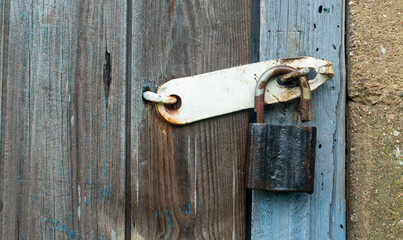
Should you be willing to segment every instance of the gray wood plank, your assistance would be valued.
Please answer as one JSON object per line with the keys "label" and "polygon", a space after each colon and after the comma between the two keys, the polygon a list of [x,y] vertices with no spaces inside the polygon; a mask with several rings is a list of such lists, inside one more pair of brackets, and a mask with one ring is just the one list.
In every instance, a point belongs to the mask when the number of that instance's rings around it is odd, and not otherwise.
{"label": "gray wood plank", "polygon": [[335,75],[332,79],[313,93],[313,113],[311,122],[301,124],[298,119],[298,101],[268,107],[267,122],[275,124],[306,125],[312,125],[318,128],[314,193],[310,195],[303,193],[266,193],[258,191],[253,191],[252,208],[252,239],[345,239],[345,174],[344,170],[345,156],[345,80],[344,45],[344,1],[296,1],[292,0],[280,1],[274,1],[262,0],[261,5],[260,52],[260,60],[299,56],[310,56],[331,61],[334,65]]}
{"label": "gray wood plank", "polygon": [[[2,134],[1,128],[2,110],[1,112],[2,107],[3,79],[4,74],[6,74],[4,70],[6,67],[6,61],[4,61],[7,55],[7,51],[3,51],[4,47],[4,44],[8,45],[8,30],[9,20],[8,11],[4,11],[9,8],[9,2],[2,1],[0,4],[0,50],[1,48],[0,55],[0,144],[1,142],[1,132]],[[4,193],[3,185],[4,181],[3,177],[4,169],[4,164],[2,160],[1,153],[0,154],[0,233],[3,232],[3,219],[2,215],[3,207],[3,191]]]}
{"label": "gray wood plank", "polygon": [[156,112],[151,103],[145,104],[141,98],[143,87],[148,86],[152,91],[157,86],[173,78],[188,76],[248,63],[250,56],[250,0],[224,1],[135,1],[133,2],[132,81],[131,132],[132,138],[131,175],[132,239],[245,239],[245,195],[244,174],[248,120],[248,113],[244,111],[183,126],[173,126],[166,123]]}
{"label": "gray wood plank", "polygon": [[124,187],[125,147],[125,128],[126,16],[126,2],[41,1],[37,0],[29,3],[22,1],[2,1],[2,30],[2,68],[1,72],[2,96],[0,183],[0,239],[115,239],[124,237],[124,219],[125,191]]}

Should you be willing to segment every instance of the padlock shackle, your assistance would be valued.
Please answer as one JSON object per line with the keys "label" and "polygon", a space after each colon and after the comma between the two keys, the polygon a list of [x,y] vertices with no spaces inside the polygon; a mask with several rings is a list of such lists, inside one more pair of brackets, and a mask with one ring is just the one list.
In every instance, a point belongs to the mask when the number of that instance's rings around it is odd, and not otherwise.
{"label": "padlock shackle", "polygon": [[298,84],[300,88],[301,93],[300,100],[300,117],[302,122],[310,121],[311,119],[312,112],[311,95],[310,85],[306,76],[300,76],[298,79]]}
{"label": "padlock shackle", "polygon": [[[264,98],[266,86],[268,82],[271,78],[282,74],[286,74],[292,72],[298,71],[296,68],[282,65],[283,66],[277,66],[269,69],[261,75],[258,80],[255,92],[254,110],[257,115],[257,123],[264,123]],[[300,109],[301,107],[301,121],[307,121],[311,120],[311,92],[309,84],[307,78],[303,76],[298,77],[298,82],[301,92]]]}

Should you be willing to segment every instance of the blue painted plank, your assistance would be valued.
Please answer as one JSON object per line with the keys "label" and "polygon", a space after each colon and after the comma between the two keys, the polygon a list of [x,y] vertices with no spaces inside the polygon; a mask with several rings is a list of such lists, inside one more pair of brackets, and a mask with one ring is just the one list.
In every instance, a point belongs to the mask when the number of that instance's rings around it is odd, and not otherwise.
{"label": "blue painted plank", "polygon": [[345,239],[345,164],[345,76],[344,47],[344,1],[326,1],[262,0],[260,7],[260,60],[300,56],[310,56],[331,61],[334,65],[335,76],[319,89],[313,93],[313,110],[312,121],[302,124],[298,119],[298,100],[284,104],[278,104],[267,108],[266,121],[273,124],[306,125],[316,126],[318,130],[316,155],[315,184],[315,192],[311,195],[304,193],[269,193],[258,191],[253,191],[252,202],[252,214],[251,239]]}

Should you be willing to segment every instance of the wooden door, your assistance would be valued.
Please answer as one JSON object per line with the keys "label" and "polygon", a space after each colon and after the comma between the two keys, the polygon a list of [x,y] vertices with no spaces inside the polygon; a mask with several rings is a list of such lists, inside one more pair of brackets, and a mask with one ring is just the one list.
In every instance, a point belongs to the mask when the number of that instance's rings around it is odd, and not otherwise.
{"label": "wooden door", "polygon": [[130,72],[132,81],[131,92],[131,138],[130,171],[131,236],[143,239],[201,239],[243,239],[245,234],[245,198],[244,171],[248,123],[248,112],[244,111],[183,126],[174,126],[167,123],[157,114],[153,105],[144,103],[140,96],[145,88],[153,90],[158,86],[173,78],[188,76],[248,63],[250,55],[250,0],[232,1],[208,1],[134,1],[133,6],[131,54]]}
{"label": "wooden door", "polygon": [[[341,239],[345,236],[344,173],[344,4],[338,1],[315,2],[250,0],[228,1],[160,1],[126,0],[122,1],[6,0],[0,2],[0,125],[0,239],[246,239]],[[256,61],[298,55],[307,55],[332,61],[335,65],[336,76],[314,94],[314,121],[310,124],[318,126],[318,150],[315,189],[314,195],[292,194],[283,195],[254,192],[250,194],[251,212],[247,208],[247,194],[244,183],[249,113],[244,111],[181,126],[171,126],[159,117],[153,105],[142,100],[142,92],[147,89],[153,90],[170,79],[203,73]],[[270,107],[270,122],[293,123],[296,102]]]}
{"label": "wooden door", "polygon": [[125,203],[125,166],[126,126],[125,122],[126,100],[126,42],[126,22],[127,10],[125,2],[97,1],[65,1],[61,0],[29,1],[16,0],[12,1],[1,1],[0,20],[2,102],[1,107],[0,217],[0,239],[108,239],[124,235]]}

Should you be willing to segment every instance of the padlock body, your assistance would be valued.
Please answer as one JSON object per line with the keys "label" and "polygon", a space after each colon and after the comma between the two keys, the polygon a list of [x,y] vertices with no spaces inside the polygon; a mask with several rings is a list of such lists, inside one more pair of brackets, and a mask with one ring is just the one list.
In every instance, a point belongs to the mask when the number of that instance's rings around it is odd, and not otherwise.
{"label": "padlock body", "polygon": [[301,192],[313,193],[314,187],[316,136],[317,128],[308,126],[284,126],[272,125],[264,123],[252,123],[249,127],[249,137],[247,187],[250,189],[272,191]]}

